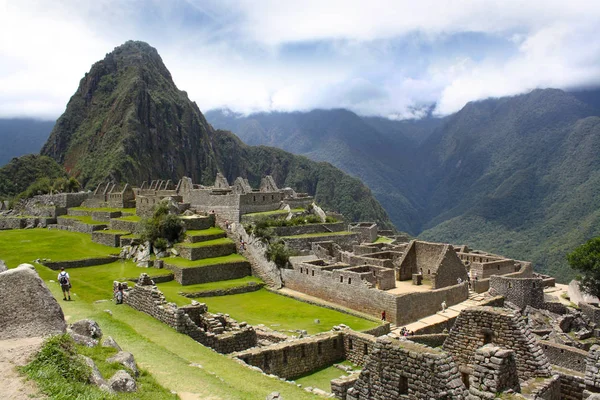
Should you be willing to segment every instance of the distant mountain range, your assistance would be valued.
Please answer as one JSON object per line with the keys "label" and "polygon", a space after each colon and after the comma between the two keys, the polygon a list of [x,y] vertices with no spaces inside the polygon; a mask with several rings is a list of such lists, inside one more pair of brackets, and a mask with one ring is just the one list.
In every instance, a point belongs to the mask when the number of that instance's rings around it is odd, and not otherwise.
{"label": "distant mountain range", "polygon": [[274,145],[318,160],[325,160],[361,179],[371,188],[398,228],[425,239],[467,244],[517,258],[533,260],[539,270],[549,272],[565,280],[573,274],[566,266],[565,254],[580,243],[600,232],[600,91],[569,93],[553,89],[545,89],[518,96],[469,103],[460,112],[441,119],[429,118],[413,121],[395,121],[373,117],[360,117],[346,110],[318,110],[305,113],[263,113],[241,116],[222,109],[206,112],[207,120],[216,127],[230,129],[249,143]]}
{"label": "distant mountain range", "polygon": [[0,119],[0,167],[6,164],[13,158],[32,153],[38,153],[47,139],[54,125],[55,121],[41,121],[25,118],[16,118],[12,119]]}
{"label": "distant mountain range", "polygon": [[[41,152],[63,164],[70,173],[89,186],[106,179],[140,181],[155,178],[174,178],[188,172],[199,183],[211,183],[217,170],[229,177],[247,176],[255,185],[264,173],[273,173],[278,183],[297,187],[319,196],[322,202],[355,218],[388,221],[386,213],[363,185],[326,163],[330,163],[366,183],[398,229],[428,240],[462,243],[521,259],[533,260],[537,268],[566,280],[573,274],[566,266],[565,254],[587,239],[600,234],[600,91],[569,93],[554,89],[537,90],[523,95],[469,103],[459,112],[441,119],[429,117],[419,120],[397,121],[376,117],[362,117],[343,109],[285,113],[280,112],[239,115],[227,110],[212,110],[204,115],[175,85],[155,49],[139,42],[128,42],[91,67]],[[31,125],[29,121],[13,122],[11,132],[26,132]],[[14,141],[0,127],[0,136],[6,153]],[[273,146],[323,163],[318,164],[266,146]],[[33,145],[26,152],[35,152],[40,148]],[[236,133],[245,144],[227,130]]]}

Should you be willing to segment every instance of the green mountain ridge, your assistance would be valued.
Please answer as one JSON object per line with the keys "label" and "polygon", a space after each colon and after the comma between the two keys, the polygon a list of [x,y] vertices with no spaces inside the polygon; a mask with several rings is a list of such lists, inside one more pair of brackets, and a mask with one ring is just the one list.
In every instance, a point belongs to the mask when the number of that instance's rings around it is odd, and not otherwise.
{"label": "green mountain ridge", "polygon": [[[459,112],[441,119],[426,119],[422,121],[392,121],[374,117],[357,117],[363,122],[341,125],[332,142],[329,121],[322,124],[322,129],[308,133],[302,130],[302,118],[315,119],[307,113],[293,113],[286,125],[280,113],[242,116],[213,111],[207,113],[209,121],[218,127],[227,124],[243,138],[252,138],[256,142],[269,139],[273,145],[286,146],[286,150],[329,161],[367,183],[398,227],[424,239],[469,245],[520,259],[532,260],[539,271],[552,273],[564,282],[574,275],[566,263],[565,254],[584,241],[599,234],[600,187],[597,180],[600,169],[599,92],[569,93],[555,89],[543,89],[522,95],[469,103]],[[356,135],[370,134],[390,148],[380,156],[377,149],[362,149],[361,157],[344,149],[363,148],[368,139],[363,138],[359,145],[353,143]],[[293,143],[301,142],[307,137],[320,138],[309,152],[305,147],[295,149]],[[320,119],[334,119],[338,111],[321,110]],[[256,132],[270,132],[262,136]]]}
{"label": "green mountain ridge", "polygon": [[77,90],[70,100],[63,115],[58,120],[40,154],[55,159],[85,187],[91,188],[107,180],[137,184],[154,179],[170,179],[176,181],[184,175],[190,176],[194,182],[207,185],[212,184],[217,172],[221,172],[231,181],[238,176],[246,177],[256,187],[264,175],[271,174],[279,186],[290,186],[313,195],[319,203],[327,208],[341,212],[352,220],[374,220],[385,226],[391,226],[388,216],[366,186],[327,163],[320,163],[273,148],[248,146],[230,132],[215,129],[209,125],[195,103],[189,100],[186,92],[178,90],[157,51],[146,43],[130,41],[114,49],[102,60],[94,64],[81,80]]}

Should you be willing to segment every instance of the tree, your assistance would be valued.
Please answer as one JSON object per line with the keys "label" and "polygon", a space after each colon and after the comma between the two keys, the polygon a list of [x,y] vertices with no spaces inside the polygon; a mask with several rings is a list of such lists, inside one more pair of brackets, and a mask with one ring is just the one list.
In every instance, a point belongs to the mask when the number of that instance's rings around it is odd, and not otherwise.
{"label": "tree", "polygon": [[567,257],[570,267],[582,274],[579,278],[581,288],[590,295],[600,297],[600,237],[596,237],[579,246],[572,252],[567,255]]}

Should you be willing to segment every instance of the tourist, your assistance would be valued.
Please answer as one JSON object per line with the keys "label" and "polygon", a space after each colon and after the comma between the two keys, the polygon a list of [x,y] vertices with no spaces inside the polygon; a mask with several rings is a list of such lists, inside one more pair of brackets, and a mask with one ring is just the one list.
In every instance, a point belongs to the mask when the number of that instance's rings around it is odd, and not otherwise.
{"label": "tourist", "polygon": [[230,231],[231,227],[230,223],[227,219],[225,222],[225,223],[227,231]]}
{"label": "tourist", "polygon": [[384,309],[381,314],[381,319],[382,321],[386,321],[386,312]]}
{"label": "tourist", "polygon": [[445,313],[446,311],[447,303],[446,305],[445,299],[441,304],[442,312]]}
{"label": "tourist", "polygon": [[116,304],[122,304],[123,302],[123,287],[122,283],[118,283],[117,289],[115,294],[115,298]]}
{"label": "tourist", "polygon": [[68,297],[68,301],[71,301],[70,291],[71,287],[70,277],[68,273],[66,272],[64,267],[61,267],[61,271],[58,275],[57,279],[61,287],[63,294],[63,300],[67,302],[67,295]]}

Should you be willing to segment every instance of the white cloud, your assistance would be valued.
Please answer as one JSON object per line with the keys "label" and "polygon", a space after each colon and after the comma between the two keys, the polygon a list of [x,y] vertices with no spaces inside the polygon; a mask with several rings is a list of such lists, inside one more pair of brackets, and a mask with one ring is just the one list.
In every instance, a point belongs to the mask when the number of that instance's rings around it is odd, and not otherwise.
{"label": "white cloud", "polygon": [[[392,116],[397,118],[422,116],[425,105],[437,102],[436,113],[443,115],[459,110],[466,102],[485,98],[517,94],[539,87],[567,88],[600,83],[600,40],[596,23],[600,20],[600,2],[579,0],[486,1],[482,0],[438,1],[375,0],[371,2],[342,0],[317,1],[207,0],[129,0],[63,1],[0,0],[0,116],[28,116],[55,118],[61,113],[85,72],[113,48],[129,39],[145,40],[157,48],[180,89],[186,90],[202,110],[224,106],[240,112],[346,107],[362,114]],[[499,39],[513,50],[499,53],[481,43],[479,55],[457,47],[450,57],[443,48],[432,46],[438,53],[419,53],[419,48],[442,43],[452,47],[452,35],[474,32]],[[394,44],[399,41],[407,43],[414,50],[406,57]]]}

